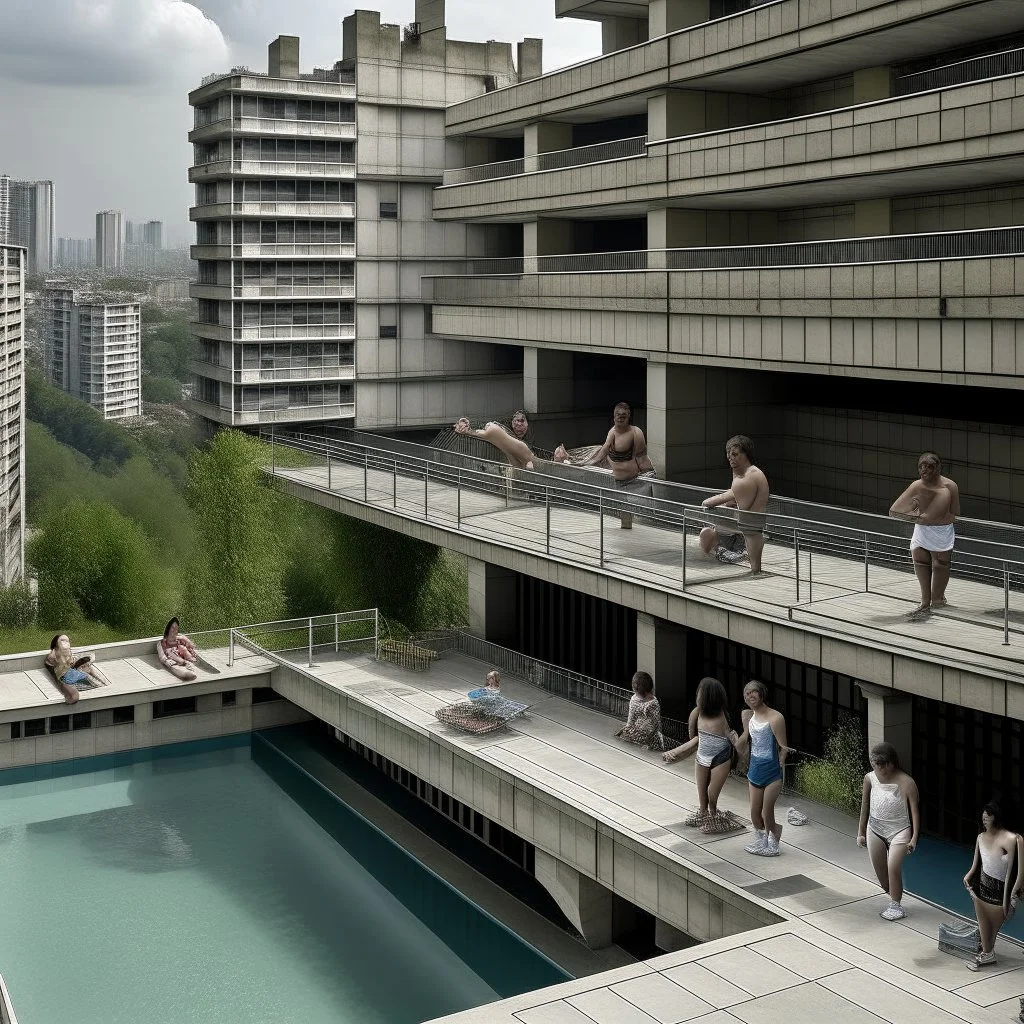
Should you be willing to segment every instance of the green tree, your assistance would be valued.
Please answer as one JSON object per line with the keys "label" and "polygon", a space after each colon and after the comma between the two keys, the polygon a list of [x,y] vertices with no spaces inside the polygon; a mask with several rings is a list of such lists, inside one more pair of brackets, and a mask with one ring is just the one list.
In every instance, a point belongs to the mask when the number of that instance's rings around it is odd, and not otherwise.
{"label": "green tree", "polygon": [[104,502],[74,502],[49,514],[28,546],[27,560],[38,576],[39,622],[56,629],[68,629],[88,619],[140,636],[153,632],[177,602],[173,574],[162,566],[157,552],[141,527]]}
{"label": "green tree", "polygon": [[[206,449],[194,454],[189,464],[188,501],[194,512],[196,527],[196,551],[189,569],[184,609],[190,628],[212,628],[278,619],[287,613],[283,583],[294,525],[290,508],[262,470],[267,459],[261,442],[237,431],[221,430]],[[320,558],[320,552],[307,551],[306,558]]]}

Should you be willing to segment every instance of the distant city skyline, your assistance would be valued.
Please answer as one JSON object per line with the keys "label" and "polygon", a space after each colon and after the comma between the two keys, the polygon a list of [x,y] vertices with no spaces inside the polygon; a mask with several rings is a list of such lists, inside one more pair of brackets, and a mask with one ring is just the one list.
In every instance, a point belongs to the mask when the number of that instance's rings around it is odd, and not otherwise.
{"label": "distant city skyline", "polygon": [[[228,71],[235,65],[262,67],[268,42],[281,33],[298,34],[304,39],[303,70],[332,65],[340,56],[340,20],[357,7],[380,10],[384,21],[404,24],[413,20],[414,0],[385,0],[337,7],[308,0],[266,0],[258,5],[242,0],[54,0],[42,6],[27,0],[7,0],[0,49],[0,131],[9,142],[0,171],[22,180],[52,180],[58,197],[55,235],[72,239],[94,236],[96,211],[118,209],[126,221],[163,220],[165,248],[187,245],[194,235],[186,213],[194,197],[185,177],[193,155],[186,139],[192,121],[187,95],[207,73]],[[516,5],[482,4],[477,0],[447,0],[447,23],[452,39],[517,41],[525,36],[543,37],[546,71],[600,54],[600,30],[596,24],[554,18],[555,0],[521,0]]]}

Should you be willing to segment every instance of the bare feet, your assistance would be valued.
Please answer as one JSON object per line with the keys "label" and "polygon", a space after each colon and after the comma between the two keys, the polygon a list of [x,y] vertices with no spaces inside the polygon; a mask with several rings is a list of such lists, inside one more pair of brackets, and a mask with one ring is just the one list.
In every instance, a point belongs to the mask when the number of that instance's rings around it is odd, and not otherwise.
{"label": "bare feet", "polygon": [[932,609],[931,605],[923,603],[908,613],[907,618],[918,620],[930,615]]}
{"label": "bare feet", "polygon": [[943,597],[944,598],[933,599],[931,603],[931,607],[933,610],[948,607],[948,603],[947,599]]}

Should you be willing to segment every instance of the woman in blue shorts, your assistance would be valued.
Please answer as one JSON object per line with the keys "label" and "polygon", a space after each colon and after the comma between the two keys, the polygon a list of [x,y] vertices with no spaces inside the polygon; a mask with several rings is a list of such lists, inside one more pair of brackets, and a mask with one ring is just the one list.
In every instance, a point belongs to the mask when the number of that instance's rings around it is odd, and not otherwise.
{"label": "woman in blue shorts", "polygon": [[748,708],[742,712],[743,731],[736,745],[740,752],[749,744],[750,754],[747,774],[751,817],[755,830],[755,840],[745,847],[746,852],[760,856],[778,856],[782,825],[776,822],[774,814],[775,806],[783,785],[783,769],[788,751],[785,717],[767,704],[767,687],[759,680],[751,680],[744,689],[744,700]]}

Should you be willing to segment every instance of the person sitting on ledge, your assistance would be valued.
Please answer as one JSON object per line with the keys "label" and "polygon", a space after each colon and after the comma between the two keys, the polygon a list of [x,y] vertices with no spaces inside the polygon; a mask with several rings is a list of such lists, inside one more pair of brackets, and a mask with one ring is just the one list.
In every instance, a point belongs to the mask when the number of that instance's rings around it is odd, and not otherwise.
{"label": "person sitting on ledge", "polygon": [[162,665],[183,682],[197,679],[197,674],[193,666],[197,659],[197,652],[191,641],[184,635],[180,633],[180,625],[177,617],[173,617],[167,624],[162,639],[157,642],[156,649],[157,655]]}
{"label": "person sitting on ledge", "polygon": [[525,438],[529,430],[529,421],[524,411],[518,409],[513,415],[510,430],[500,423],[495,421],[488,422],[483,428],[473,429],[468,417],[461,417],[454,425],[455,432],[462,435],[473,435],[491,444],[502,452],[513,467],[521,469],[534,469],[534,454]]}
{"label": "person sitting on ledge", "polygon": [[[616,488],[628,490],[649,498],[652,492],[651,482],[657,475],[653,464],[648,456],[646,439],[643,431],[631,422],[631,407],[626,402],[620,402],[613,409],[613,425],[606,437],[604,444],[590,457],[575,465],[585,468],[594,468],[610,471],[614,479]],[[571,458],[564,445],[559,445],[554,454],[555,462],[570,462]],[[621,528],[632,529],[633,515],[624,511],[620,516]]]}
{"label": "person sitting on ledge", "polygon": [[723,562],[734,563],[749,558],[752,574],[761,572],[761,558],[764,546],[764,513],[770,498],[769,484],[765,475],[754,463],[754,446],[750,438],[744,435],[736,435],[726,442],[726,455],[733,474],[732,487],[723,493],[705,499],[701,505],[706,509],[720,507],[740,510],[732,518],[717,520],[714,525],[704,526],[699,536],[699,544],[704,553]]}
{"label": "person sitting on ledge", "polygon": [[665,747],[662,726],[660,703],[654,694],[654,681],[648,672],[637,671],[630,682],[634,693],[630,700],[627,721],[625,725],[616,735],[624,741],[646,747],[651,750],[663,751]]}
{"label": "person sitting on ledge", "polygon": [[50,651],[44,662],[54,677],[57,688],[63,696],[66,703],[73,704],[79,700],[80,690],[106,685],[93,664],[95,659],[92,654],[78,655],[72,648],[68,634],[58,634],[53,637],[50,647]]}

